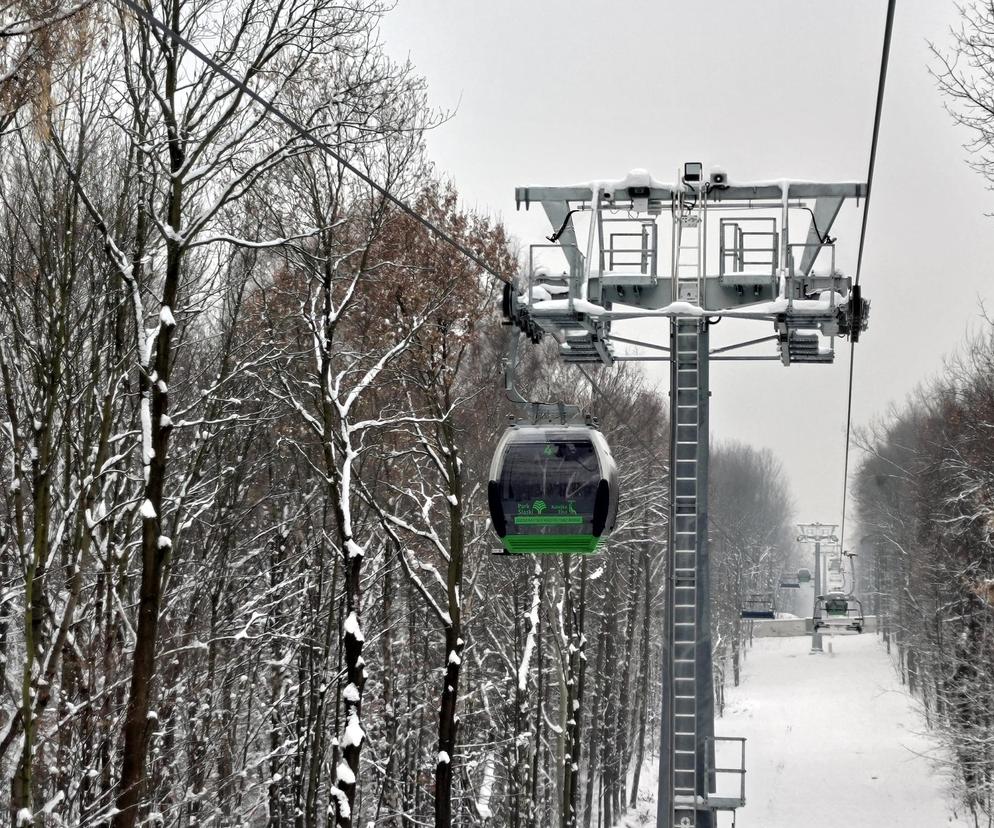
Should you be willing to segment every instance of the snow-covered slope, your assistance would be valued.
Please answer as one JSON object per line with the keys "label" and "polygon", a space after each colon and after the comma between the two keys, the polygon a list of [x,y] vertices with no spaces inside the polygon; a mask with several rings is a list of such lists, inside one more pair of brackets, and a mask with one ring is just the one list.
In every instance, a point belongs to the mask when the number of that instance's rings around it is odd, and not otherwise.
{"label": "snow-covered slope", "polygon": [[[904,691],[878,638],[872,635],[825,637],[826,650],[831,645],[832,653],[809,655],[809,638],[756,639],[747,657],[743,686],[729,690],[725,717],[717,722],[718,735],[747,737],[747,806],[739,811],[737,828],[873,828],[892,825],[907,828],[965,828],[969,823],[954,816],[940,750],[928,735],[914,701]],[[640,786],[640,813],[629,815],[627,826],[655,825],[655,769],[647,768]],[[727,817],[718,824],[730,825]]]}

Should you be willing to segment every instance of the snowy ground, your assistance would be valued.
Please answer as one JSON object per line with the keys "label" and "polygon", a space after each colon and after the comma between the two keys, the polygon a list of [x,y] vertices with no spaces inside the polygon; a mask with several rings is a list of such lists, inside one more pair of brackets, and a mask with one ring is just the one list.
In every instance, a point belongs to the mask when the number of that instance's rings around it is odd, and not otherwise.
{"label": "snowy ground", "polygon": [[[809,655],[809,637],[757,639],[747,658],[743,685],[728,691],[725,717],[717,722],[717,735],[747,737],[747,805],[738,814],[737,828],[821,828],[897,826],[904,828],[965,828],[967,823],[955,817],[941,766],[930,758],[942,758],[937,746],[926,734],[914,701],[904,692],[877,636],[867,634],[826,636],[825,647],[831,644],[832,654]],[[640,812],[629,816],[626,826],[655,825],[655,767],[646,769],[640,789]],[[722,828],[731,824],[727,817],[719,821]]]}

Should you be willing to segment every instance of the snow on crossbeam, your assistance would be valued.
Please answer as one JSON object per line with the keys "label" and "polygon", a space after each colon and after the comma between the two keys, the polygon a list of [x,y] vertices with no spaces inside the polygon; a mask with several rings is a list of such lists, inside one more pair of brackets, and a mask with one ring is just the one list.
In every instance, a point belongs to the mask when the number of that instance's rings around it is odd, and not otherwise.
{"label": "snow on crossbeam", "polygon": [[[768,181],[733,183],[726,187],[709,191],[709,199],[723,202],[740,200],[745,201],[768,199],[779,200],[785,198],[813,199],[825,197],[864,198],[866,194],[866,184],[859,182],[846,182],[830,183],[786,179],[777,181]],[[613,190],[608,185],[601,190],[613,200],[629,200],[626,178],[618,181],[595,181],[571,186],[531,186],[517,187],[515,193],[517,208],[524,204],[526,209],[534,202],[589,202],[596,187],[603,185],[617,184]],[[686,185],[660,182],[653,180],[649,188],[648,198],[652,201],[670,201],[675,194],[686,193]]]}

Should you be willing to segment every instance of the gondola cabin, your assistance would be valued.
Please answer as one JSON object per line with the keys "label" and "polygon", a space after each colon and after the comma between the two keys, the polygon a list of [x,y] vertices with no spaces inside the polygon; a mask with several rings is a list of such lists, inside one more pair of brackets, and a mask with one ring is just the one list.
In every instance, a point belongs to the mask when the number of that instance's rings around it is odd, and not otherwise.
{"label": "gondola cabin", "polygon": [[606,440],[595,427],[583,425],[514,425],[506,430],[495,451],[488,482],[488,500],[493,528],[508,553],[539,554],[593,553],[614,528],[618,503],[618,478],[617,469]]}
{"label": "gondola cabin", "polygon": [[811,571],[805,568],[798,569],[797,578],[799,583],[810,583],[812,579]]}

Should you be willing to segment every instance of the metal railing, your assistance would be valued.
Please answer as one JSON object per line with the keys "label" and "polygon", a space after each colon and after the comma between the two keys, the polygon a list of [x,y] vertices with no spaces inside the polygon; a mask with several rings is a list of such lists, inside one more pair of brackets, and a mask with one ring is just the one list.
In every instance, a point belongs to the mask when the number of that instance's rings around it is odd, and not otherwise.
{"label": "metal railing", "polygon": [[[658,269],[658,228],[654,220],[622,218],[602,218],[601,224],[622,222],[639,227],[634,231],[607,233],[607,245],[602,246],[600,253],[600,271],[613,271],[619,268],[638,268],[639,274],[656,278]],[[636,240],[633,245],[625,240]]]}
{"label": "metal railing", "polygon": [[[742,737],[728,737],[716,736],[708,740],[708,761],[709,777],[713,778],[716,790],[721,791],[720,783],[723,777],[727,779],[737,777],[738,781],[734,787],[737,791],[737,795],[732,796],[720,793],[709,797],[715,809],[728,810],[744,806],[746,800],[745,793],[745,747],[746,739]],[[738,763],[736,767],[717,767],[717,748],[719,743],[739,743],[739,749],[737,753]]]}
{"label": "metal railing", "polygon": [[[779,260],[780,248],[780,239],[775,218],[763,217],[739,217],[732,219],[721,219],[719,226],[719,276],[723,277],[733,274],[743,274],[771,278],[775,275]],[[759,227],[764,229],[746,229],[746,227]]]}

